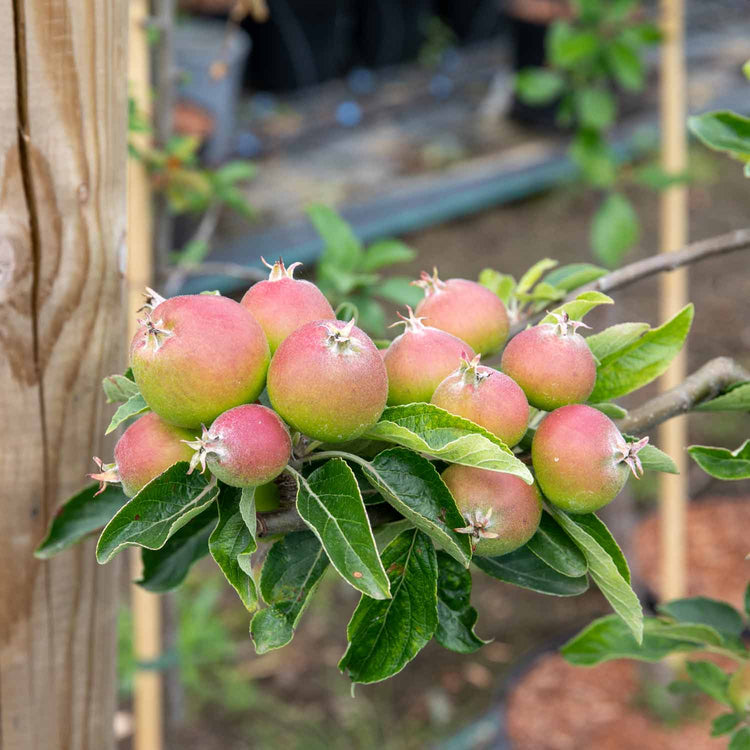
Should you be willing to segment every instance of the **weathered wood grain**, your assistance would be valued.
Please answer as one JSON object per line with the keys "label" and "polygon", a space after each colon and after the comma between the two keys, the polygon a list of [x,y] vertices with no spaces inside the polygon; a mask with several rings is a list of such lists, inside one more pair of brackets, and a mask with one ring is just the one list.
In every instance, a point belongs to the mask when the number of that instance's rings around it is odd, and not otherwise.
{"label": "weathered wood grain", "polygon": [[82,545],[45,564],[31,556],[58,504],[82,485],[92,457],[112,451],[101,439],[107,418],[99,384],[102,376],[123,366],[122,266],[125,252],[126,67],[127,3],[120,0],[7,0],[0,4],[0,384],[0,746],[4,750],[105,750],[113,745],[115,570],[97,567],[91,545]]}

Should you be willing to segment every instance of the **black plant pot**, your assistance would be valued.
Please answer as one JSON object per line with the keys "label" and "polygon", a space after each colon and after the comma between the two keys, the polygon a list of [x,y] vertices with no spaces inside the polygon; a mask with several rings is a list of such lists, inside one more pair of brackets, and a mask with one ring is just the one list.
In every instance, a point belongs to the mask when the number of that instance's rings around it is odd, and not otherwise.
{"label": "black plant pot", "polygon": [[[546,60],[546,41],[549,25],[535,23],[513,18],[510,24],[512,39],[513,63],[513,70],[518,71],[526,69],[544,67]],[[531,105],[524,102],[514,93],[509,113],[510,118],[525,126],[548,131],[558,131],[557,112],[559,100],[555,100],[551,103],[539,105]]]}
{"label": "black plant pot", "polygon": [[460,42],[466,44],[484,40],[494,37],[503,27],[503,21],[498,0],[436,0],[436,11],[438,15],[453,31]]}
{"label": "black plant pot", "polygon": [[319,83],[343,74],[350,57],[352,25],[351,0],[268,0],[270,16],[266,22],[258,23],[249,17],[241,23],[250,35],[253,43],[253,55],[246,71],[245,83],[257,89],[273,91],[291,90]]}
{"label": "black plant pot", "polygon": [[356,0],[355,53],[361,65],[376,68],[415,59],[424,40],[424,31],[431,12],[432,0]]}

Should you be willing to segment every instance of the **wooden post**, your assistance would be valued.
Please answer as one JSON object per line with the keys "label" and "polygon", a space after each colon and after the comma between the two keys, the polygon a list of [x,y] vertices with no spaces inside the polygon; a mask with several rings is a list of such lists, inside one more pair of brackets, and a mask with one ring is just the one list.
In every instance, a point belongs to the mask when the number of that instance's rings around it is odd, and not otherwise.
{"label": "wooden post", "polygon": [[[143,303],[143,294],[145,287],[153,284],[153,229],[150,182],[148,172],[144,164],[136,158],[129,158],[127,167],[128,189],[128,254],[127,277],[128,299],[128,339],[132,338],[137,327],[137,311]],[[163,750],[163,683],[160,672],[152,669],[138,669],[135,674],[133,692],[134,727],[133,750]],[[150,121],[151,105],[150,53],[146,29],[149,13],[148,0],[130,0],[128,63],[128,83],[130,94],[138,110]],[[140,663],[155,662],[162,654],[160,611],[160,596],[147,592],[136,584],[131,586],[131,605],[133,620],[133,646],[136,659]],[[130,552],[130,570],[133,581],[141,577],[141,558],[139,549]],[[138,147],[144,148],[150,146],[150,133],[132,133],[128,135]]]}
{"label": "wooden post", "polygon": [[48,562],[35,561],[33,553],[59,503],[84,485],[93,455],[110,457],[113,443],[102,438],[110,414],[101,392],[101,379],[124,366],[124,319],[122,313],[122,273],[125,255],[126,60],[126,6],[117,0],[6,0],[0,3],[0,383],[0,503],[0,746],[5,750],[106,750],[114,746],[116,564],[101,568],[95,561],[93,541],[77,546]]}
{"label": "wooden post", "polygon": [[[686,445],[687,441],[687,424],[685,416],[665,422],[659,430],[659,445],[676,461],[680,475],[660,474],[661,520],[661,597],[666,600],[683,596],[685,592],[686,570],[686,510],[688,498]],[[684,55],[684,15],[683,0],[662,0],[662,28],[664,35],[661,66],[661,138],[662,168],[669,174],[683,173],[687,166],[686,104],[686,79]],[[671,252],[688,243],[688,195],[686,186],[678,185],[664,191],[661,200],[661,252]],[[687,270],[661,275],[660,295],[662,320],[671,317],[687,303],[688,295]],[[686,353],[684,349],[660,381],[660,389],[666,390],[683,381],[686,374]]]}

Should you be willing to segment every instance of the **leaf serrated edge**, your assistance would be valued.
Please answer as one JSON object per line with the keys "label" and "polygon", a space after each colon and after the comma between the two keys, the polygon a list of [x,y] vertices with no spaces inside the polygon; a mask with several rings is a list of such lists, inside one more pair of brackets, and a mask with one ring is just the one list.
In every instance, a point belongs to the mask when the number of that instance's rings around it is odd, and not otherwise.
{"label": "leaf serrated edge", "polygon": [[[414,535],[407,555],[407,559],[404,565],[404,572],[400,577],[399,585],[396,592],[388,602],[386,614],[389,612],[398,592],[406,577],[410,559],[414,549],[418,535],[421,535],[427,538],[428,554],[431,551],[435,561],[435,572],[433,589],[433,593],[436,605],[435,610],[435,630],[437,627],[437,584],[438,576],[436,552],[429,539],[423,532],[416,528],[410,531],[402,532],[403,534],[410,533]],[[386,680],[402,671],[408,664],[411,660],[408,658],[400,668],[379,679],[362,682],[357,681],[351,678],[353,684],[372,684]],[[351,648],[350,631],[351,619],[347,627],[347,638],[349,641],[346,651],[339,662],[338,667],[340,671],[344,672],[347,667],[347,657]],[[387,617],[383,615],[383,625],[378,636],[379,638],[385,623]],[[434,629],[433,632],[426,641],[425,646],[434,635]],[[396,541],[401,535],[398,536],[388,546]]]}
{"label": "leaf serrated edge", "polygon": [[[194,517],[216,500],[220,490],[214,478],[190,503],[183,507],[181,511],[168,518],[155,522],[152,526],[163,523],[171,518],[175,519],[169,528],[167,535],[160,545],[151,547],[131,541],[119,543],[106,557],[102,558],[100,552],[103,537],[111,524],[124,509],[132,502],[137,499],[137,495],[122,507],[104,528],[97,542],[96,555],[98,564],[105,564],[109,561],[124,548],[128,546],[139,546],[153,550],[161,549],[172,535]],[[195,505],[202,497],[213,490],[214,494],[199,507]]]}
{"label": "leaf serrated edge", "polygon": [[[468,568],[472,558],[471,550],[467,556],[452,537],[428,518],[411,509],[390,487],[377,470],[373,462],[367,462],[366,466],[362,464],[365,475],[368,480],[375,488],[383,491],[388,495],[396,499],[399,507],[395,508],[408,520],[418,527],[413,518],[417,517],[424,520],[440,539],[436,540],[443,550],[458,562]],[[445,485],[435,467],[430,463],[431,468],[435,471],[435,476],[445,487],[449,495],[450,491]],[[433,533],[424,528],[419,529],[433,539]],[[399,448],[391,448],[381,452],[378,456],[392,450],[399,450]],[[400,506],[406,508],[408,512],[404,512]],[[460,514],[456,506],[456,511]]]}
{"label": "leaf serrated edge", "polygon": [[[367,513],[356,478],[348,464],[342,458],[333,458],[326,462],[321,469],[331,462],[339,462],[348,470],[365,514],[366,524],[374,549],[377,555],[377,546]],[[295,478],[297,486],[297,501],[301,484],[305,486],[308,493],[312,496],[318,498],[317,494],[313,492],[306,478],[290,467],[285,470]],[[332,558],[330,554],[326,553],[332,566],[347,583],[357,590],[366,595],[371,596],[352,583],[346,575],[339,568]],[[383,599],[391,599],[389,580],[378,555],[379,566],[385,579],[387,586]],[[305,523],[318,539],[323,549],[325,550],[325,544],[318,530],[300,514]],[[342,537],[348,539],[340,527],[338,521],[318,499],[319,503],[326,513],[335,523]]]}

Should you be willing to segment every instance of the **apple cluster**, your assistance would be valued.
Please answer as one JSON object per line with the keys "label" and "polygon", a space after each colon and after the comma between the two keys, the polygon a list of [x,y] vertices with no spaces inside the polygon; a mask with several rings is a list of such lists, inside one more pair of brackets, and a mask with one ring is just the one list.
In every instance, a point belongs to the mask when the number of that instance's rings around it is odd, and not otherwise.
{"label": "apple cluster", "polygon": [[[471,535],[477,554],[498,556],[524,545],[539,527],[543,498],[567,512],[586,513],[599,509],[620,493],[630,471],[638,476],[640,443],[628,443],[605,413],[585,404],[596,383],[596,362],[576,322],[563,311],[509,339],[509,317],[504,303],[494,292],[472,281],[425,274],[415,284],[423,288],[425,297],[399,321],[405,329],[382,351],[353,321],[341,321],[316,285],[293,277],[296,263],[286,268],[281,260],[272,266],[268,279],[253,285],[239,302],[214,294],[184,295],[165,300],[151,291],[129,351],[133,378],[150,411],[129,426],[115,446],[114,461],[92,476],[102,482],[119,482],[129,497],[177,461],[189,461],[191,471],[206,472],[234,487],[260,487],[274,481],[294,457],[296,445],[344,444],[360,437],[379,420],[386,406],[426,402],[475,423],[511,449],[532,435],[530,457],[536,481],[530,486],[515,475],[451,464],[441,474],[467,524],[458,531]],[[479,360],[502,352],[499,370],[482,364]]]}

